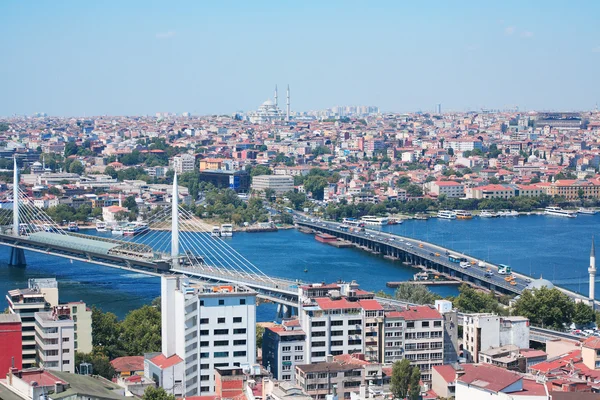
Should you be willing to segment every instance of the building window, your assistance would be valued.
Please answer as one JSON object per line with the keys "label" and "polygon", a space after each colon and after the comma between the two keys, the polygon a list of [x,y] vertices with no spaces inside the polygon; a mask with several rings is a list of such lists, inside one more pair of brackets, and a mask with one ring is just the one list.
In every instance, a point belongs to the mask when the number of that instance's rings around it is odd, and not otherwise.
{"label": "building window", "polygon": [[224,305],[224,300],[219,300],[218,303],[218,305]]}
{"label": "building window", "polygon": [[77,312],[77,306],[74,306],[72,307],[73,313],[74,314],[78,313]]}
{"label": "building window", "polygon": [[301,361],[303,360],[303,356],[301,355],[296,355],[295,357],[295,361]]}
{"label": "building window", "polygon": [[433,326],[436,327],[441,327],[442,323],[441,321],[434,321],[434,322]]}
{"label": "building window", "polygon": [[414,321],[410,321],[406,323],[406,327],[409,328],[414,328]]}
{"label": "building window", "polygon": [[423,321],[421,324],[421,325],[423,328],[428,327],[429,327],[429,321]]}
{"label": "building window", "polygon": [[238,329],[234,329],[233,332],[235,334],[246,334],[246,329],[244,328],[236,328]]}
{"label": "building window", "polygon": [[200,306],[204,306],[204,300],[200,300]]}
{"label": "building window", "polygon": [[229,341],[227,340],[222,340],[220,341],[214,341],[214,346],[218,347],[219,346],[227,346],[229,345]]}
{"label": "building window", "polygon": [[228,329],[216,329],[212,332],[214,332],[214,335],[227,335],[229,331]]}
{"label": "building window", "polygon": [[221,324],[225,323],[225,319],[226,320],[224,317],[220,317],[219,319],[218,317],[218,323]]}
{"label": "building window", "polygon": [[283,375],[282,378],[282,380],[291,380],[291,375]]}
{"label": "building window", "polygon": [[244,339],[242,340],[234,340],[233,345],[246,345],[246,340]]}
{"label": "building window", "polygon": [[205,352],[204,353],[200,353],[200,358],[209,358],[209,353]]}
{"label": "building window", "polygon": [[229,352],[215,352],[213,356],[215,357],[213,358],[224,358],[229,357]]}
{"label": "building window", "polygon": [[200,320],[200,324],[207,324],[209,323],[209,319],[207,318],[201,318]]}
{"label": "building window", "polygon": [[246,299],[240,299],[239,304],[241,305],[245,305],[246,303]]}
{"label": "building window", "polygon": [[234,317],[233,319],[233,323],[241,323],[242,321],[242,317]]}
{"label": "building window", "polygon": [[282,359],[282,361],[291,361],[291,356],[283,356]]}
{"label": "building window", "polygon": [[209,346],[209,342],[207,341],[201,341],[200,343],[200,347],[207,347]]}
{"label": "building window", "polygon": [[234,351],[233,356],[236,357],[245,357],[247,353],[245,352],[247,351]]}
{"label": "building window", "polygon": [[282,348],[282,352],[290,352],[291,350],[291,346],[283,346]]}
{"label": "building window", "polygon": [[303,351],[303,346],[295,346],[295,351]]}
{"label": "building window", "polygon": [[63,337],[62,342],[69,342],[69,338],[67,337],[65,338],[64,339]]}
{"label": "building window", "polygon": [[313,321],[311,324],[312,327],[324,327],[326,325],[325,322],[326,321]]}

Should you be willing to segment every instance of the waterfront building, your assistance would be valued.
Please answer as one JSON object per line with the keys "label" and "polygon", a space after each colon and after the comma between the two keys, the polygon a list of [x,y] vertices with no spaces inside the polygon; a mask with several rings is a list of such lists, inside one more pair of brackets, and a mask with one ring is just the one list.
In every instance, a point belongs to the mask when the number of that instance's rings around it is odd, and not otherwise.
{"label": "waterfront building", "polygon": [[37,351],[37,361],[40,367],[45,369],[75,373],[75,349],[74,345],[75,339],[74,326],[74,322],[71,318],[69,307],[63,306],[54,306],[51,311],[35,313],[35,339]]}
{"label": "waterfront building", "polygon": [[185,153],[187,154],[182,154],[178,155],[173,158],[173,167],[174,171],[180,174],[188,172],[193,172],[195,169],[195,163],[196,159],[194,155]]}
{"label": "waterfront building", "polygon": [[18,314],[0,314],[0,376],[5,378],[11,367],[22,369],[22,332],[21,319]]}
{"label": "waterfront building", "polygon": [[266,327],[263,337],[262,348],[262,364],[272,373],[274,378],[281,381],[289,381],[293,383],[295,379],[295,366],[301,364],[305,364],[304,354],[304,350],[306,339],[306,333],[300,328],[300,323],[298,319],[292,319],[288,320],[284,320],[281,325]]}
{"label": "waterfront building", "polygon": [[565,179],[560,180],[557,180],[549,184],[541,186],[543,191],[550,196],[562,196],[568,201],[578,200],[582,197],[585,198],[600,198],[600,181],[596,179],[585,180]]}
{"label": "waterfront building", "polygon": [[215,368],[235,367],[244,364],[254,364],[256,357],[256,293],[245,286],[237,285],[191,284],[186,277],[163,277],[161,279],[162,355],[167,359],[175,355],[186,361],[184,376],[174,377],[179,381],[186,396],[209,395],[215,393]]}
{"label": "waterfront building", "polygon": [[466,197],[477,199],[490,199],[495,198],[506,199],[510,198],[515,197],[515,190],[512,186],[497,184],[489,184],[489,185],[474,187],[469,190],[470,195]]}
{"label": "waterfront building", "polygon": [[525,349],[529,348],[529,319],[517,316],[511,317],[501,317],[495,314],[483,313],[478,314],[468,314],[464,315],[463,324],[463,346],[464,356],[468,362],[479,362],[479,355],[480,351],[509,345],[514,345],[521,349]]}
{"label": "waterfront building", "polygon": [[458,182],[452,181],[432,181],[424,184],[425,188],[430,194],[434,194],[438,197],[443,195],[448,198],[460,198],[465,196],[465,189],[463,184]]}
{"label": "waterfront building", "polygon": [[252,178],[252,189],[256,191],[260,191],[265,192],[268,188],[274,191],[276,195],[280,195],[294,190],[294,179],[292,176],[284,175],[257,175]]}
{"label": "waterfront building", "polygon": [[19,314],[22,325],[22,360],[23,368],[30,368],[34,366],[36,361],[35,314],[38,312],[50,310],[51,307],[58,305],[58,287],[55,278],[49,278],[45,279],[29,279],[27,289],[17,289],[9,291],[6,297],[8,302],[9,310],[11,314]]}

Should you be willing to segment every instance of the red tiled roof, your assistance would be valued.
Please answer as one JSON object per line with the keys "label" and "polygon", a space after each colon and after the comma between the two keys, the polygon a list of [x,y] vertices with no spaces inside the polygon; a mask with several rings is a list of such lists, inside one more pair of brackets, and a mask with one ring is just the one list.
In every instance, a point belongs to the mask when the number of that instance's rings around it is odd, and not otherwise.
{"label": "red tiled roof", "polygon": [[40,386],[53,386],[57,382],[62,382],[63,384],[67,383],[53,375],[49,372],[44,370],[34,370],[32,371],[22,371],[21,378],[23,381],[30,385],[32,382],[36,382]]}
{"label": "red tiled roof", "polygon": [[363,309],[367,311],[372,311],[383,310],[383,308],[379,302],[377,300],[373,299],[367,299],[365,300],[361,300],[358,302]]}
{"label": "red tiled roof", "polygon": [[164,369],[179,363],[183,361],[178,355],[173,355],[167,358],[162,354],[158,354],[160,355],[156,356],[150,360],[151,362],[161,369]]}
{"label": "red tiled roof", "polygon": [[322,310],[345,309],[356,309],[361,308],[359,304],[355,302],[351,302],[344,298],[338,299],[339,300],[334,300],[327,298],[316,298],[315,300],[319,306]]}
{"label": "red tiled roof", "polygon": [[458,381],[477,387],[491,391],[497,392],[503,390],[523,378],[519,375],[502,368],[486,364],[464,364],[463,366],[465,373],[457,379]]}
{"label": "red tiled roof", "polygon": [[583,346],[589,348],[599,350],[600,348],[600,338],[598,337],[593,337],[593,336],[588,338],[583,342]]}
{"label": "red tiled roof", "polygon": [[111,361],[111,364],[115,370],[115,371],[119,372],[132,371],[144,371],[144,356],[126,356],[124,357],[120,357],[115,359]]}
{"label": "red tiled roof", "polygon": [[401,312],[401,314],[405,320],[417,320],[438,319],[442,319],[442,315],[435,309],[428,306],[412,306],[405,311]]}
{"label": "red tiled roof", "polygon": [[454,382],[454,381],[456,377],[456,372],[452,366],[450,365],[438,365],[440,366],[435,366],[434,365],[433,370],[437,371],[446,382],[447,383]]}

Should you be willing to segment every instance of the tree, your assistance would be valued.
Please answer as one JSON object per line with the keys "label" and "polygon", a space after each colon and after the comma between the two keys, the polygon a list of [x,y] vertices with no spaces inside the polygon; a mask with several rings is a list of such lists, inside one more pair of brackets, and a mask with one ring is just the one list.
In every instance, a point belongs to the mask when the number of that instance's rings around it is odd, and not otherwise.
{"label": "tree", "polygon": [[575,307],[574,302],[565,294],[555,288],[550,289],[545,286],[538,289],[528,290],[524,290],[519,298],[515,303],[513,307],[513,314],[523,316],[529,319],[532,324],[540,326],[544,328],[551,328],[559,330],[564,329],[564,326],[573,322],[573,318]]}
{"label": "tree", "polygon": [[265,330],[265,328],[261,325],[257,324],[256,327],[256,344],[257,348],[262,348],[263,337]]}
{"label": "tree", "polygon": [[64,156],[67,157],[72,156],[70,155],[75,155],[77,154],[78,148],[77,144],[74,142],[68,142],[65,146],[64,152]]}
{"label": "tree", "polygon": [[122,329],[121,339],[125,351],[129,354],[141,354],[151,352],[159,352],[161,349],[161,312],[150,305],[146,305],[141,308],[128,313],[121,325]]}
{"label": "tree", "polygon": [[410,384],[411,372],[412,374],[410,362],[407,358],[400,361],[396,361],[393,365],[392,371],[391,384],[390,389],[395,399],[403,399],[407,396]]}
{"label": "tree", "polygon": [[109,312],[104,313],[102,310],[92,305],[92,329],[93,333],[92,338],[92,344],[97,352],[105,355],[110,359],[125,355],[121,348],[120,338],[121,328],[116,315]]}
{"label": "tree", "polygon": [[405,282],[400,284],[396,290],[395,295],[396,299],[402,300],[410,303],[421,304],[433,304],[435,300],[440,299],[440,297],[434,293],[429,290],[426,286],[422,285],[417,285]]}
{"label": "tree", "polygon": [[473,288],[465,284],[462,284],[459,289],[459,294],[454,301],[454,305],[461,311],[467,313],[472,313],[476,312],[481,313],[495,313],[500,314],[504,312],[504,310],[500,306],[493,292],[488,293],[484,293]]}
{"label": "tree", "polygon": [[92,352],[88,354],[84,353],[76,352],[75,357],[75,364],[77,369],[81,363],[88,363],[92,364],[93,372],[94,375],[99,375],[111,381],[115,376],[116,372],[111,363],[109,359],[105,354]]}
{"label": "tree", "polygon": [[327,179],[322,176],[311,175],[305,180],[304,185],[306,191],[312,193],[313,198],[317,200],[322,200],[324,196],[324,189],[328,184]]}
{"label": "tree", "polygon": [[584,326],[594,322],[595,318],[595,314],[592,308],[583,302],[579,302],[574,305],[573,323],[578,326]]}
{"label": "tree", "polygon": [[409,388],[408,399],[413,400],[419,400],[420,396],[421,388],[420,386],[421,374],[419,367],[414,366],[410,375]]}
{"label": "tree", "polygon": [[116,179],[118,175],[117,172],[113,166],[107,166],[104,171],[105,174],[111,176],[112,179]]}
{"label": "tree", "polygon": [[142,396],[142,400],[176,400],[176,397],[172,394],[167,393],[164,388],[160,387],[157,388],[150,385],[144,392]]}
{"label": "tree", "polygon": [[270,188],[268,188],[264,190],[265,196],[265,198],[267,201],[271,201],[275,196],[275,190]]}
{"label": "tree", "polygon": [[454,149],[451,147],[450,146],[447,150],[448,155],[450,156],[454,156]]}
{"label": "tree", "polygon": [[252,177],[260,175],[271,175],[272,173],[271,169],[269,167],[262,165],[258,165],[256,166],[251,168],[250,171],[250,176]]}
{"label": "tree", "polygon": [[539,176],[535,175],[537,176],[532,177],[530,181],[531,184],[540,183],[540,179]]}
{"label": "tree", "polygon": [[326,154],[330,154],[331,152],[329,148],[325,146],[319,145],[314,149],[310,152],[316,157],[320,155]]}
{"label": "tree", "polygon": [[76,160],[72,162],[69,167],[69,172],[80,175],[85,171],[85,168],[81,162],[77,160]]}

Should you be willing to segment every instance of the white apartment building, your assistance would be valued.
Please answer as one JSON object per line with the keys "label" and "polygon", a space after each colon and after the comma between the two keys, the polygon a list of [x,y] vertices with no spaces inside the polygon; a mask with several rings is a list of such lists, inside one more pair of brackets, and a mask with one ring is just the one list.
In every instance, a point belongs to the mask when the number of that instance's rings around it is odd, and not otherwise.
{"label": "white apartment building", "polygon": [[472,151],[476,149],[482,150],[483,148],[482,142],[480,140],[466,139],[451,139],[446,141],[445,141],[443,146],[445,149],[452,148],[455,152]]}
{"label": "white apartment building", "polygon": [[399,311],[389,311],[385,313],[385,321],[383,334],[384,336],[384,363],[391,364],[404,358],[404,328],[405,322],[401,312]]}
{"label": "white apartment building", "polygon": [[195,156],[191,154],[182,154],[178,155],[173,158],[173,167],[174,171],[180,174],[188,172],[193,172],[195,168]]}
{"label": "white apartment building", "polygon": [[162,353],[167,359],[176,354],[185,361],[185,375],[175,380],[180,380],[187,396],[210,395],[215,393],[215,383],[214,368],[235,367],[244,364],[254,364],[256,359],[256,293],[245,286],[204,284],[191,285],[187,278],[162,276],[161,281],[162,337]]}
{"label": "white apartment building", "polygon": [[261,191],[263,192],[268,189],[272,189],[276,195],[280,195],[290,191],[294,191],[294,177],[287,175],[260,175],[252,177],[252,181],[251,188],[256,191]]}
{"label": "white apartment building", "polygon": [[36,358],[36,351],[35,328],[36,327],[35,316],[37,312],[49,310],[50,307],[58,305],[58,288],[56,280],[52,278],[47,279],[29,279],[27,289],[17,289],[9,291],[6,297],[8,304],[10,313],[20,315],[22,323],[22,356],[23,368],[30,368],[35,366]]}
{"label": "white apartment building", "polygon": [[443,195],[449,198],[460,198],[465,196],[465,189],[463,184],[453,181],[432,181],[424,184],[425,191],[438,196]]}
{"label": "white apartment building", "polygon": [[74,345],[75,351],[83,353],[90,353],[92,350],[92,312],[89,310],[84,302],[70,302],[62,305],[68,307],[70,316],[74,323]]}
{"label": "white apartment building", "polygon": [[280,381],[295,381],[295,365],[305,364],[304,350],[306,339],[306,335],[301,328],[298,319],[292,319],[288,320],[284,320],[281,325],[267,327],[263,336],[263,343],[262,347],[263,353],[263,365],[272,373],[274,378]]}
{"label": "white apartment building", "polygon": [[463,339],[464,355],[468,362],[479,362],[479,352],[483,350],[504,346],[511,344],[521,348],[529,348],[529,320],[524,317],[502,317],[497,315],[486,313],[479,314],[469,314],[464,316],[463,335]]}
{"label": "white apartment building", "polygon": [[63,306],[55,306],[51,311],[35,313],[35,339],[37,350],[37,355],[39,366],[45,369],[74,373],[75,369],[74,326],[74,322],[71,318],[69,307]]}

